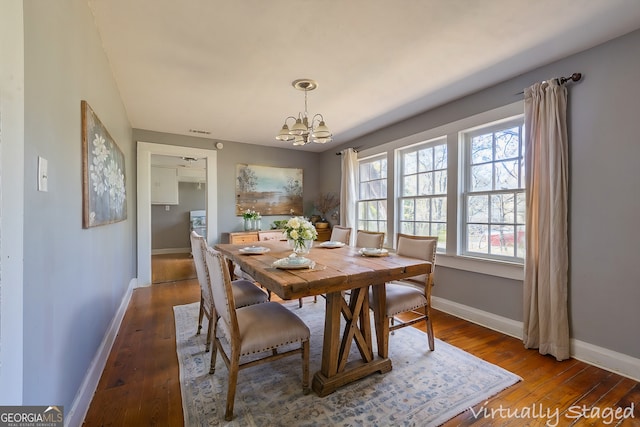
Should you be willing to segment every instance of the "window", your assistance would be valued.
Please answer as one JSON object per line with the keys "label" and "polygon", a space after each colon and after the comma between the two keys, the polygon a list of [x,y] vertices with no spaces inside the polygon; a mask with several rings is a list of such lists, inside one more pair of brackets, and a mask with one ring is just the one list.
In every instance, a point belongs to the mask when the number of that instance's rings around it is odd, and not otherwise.
{"label": "window", "polygon": [[363,160],[359,162],[359,190],[357,207],[358,229],[373,231],[387,231],[387,158],[379,156],[374,158]]}
{"label": "window", "polygon": [[428,142],[399,151],[399,185],[398,212],[399,232],[414,235],[438,236],[438,249],[446,249],[447,211],[447,147],[445,138],[440,138],[434,141]]}
{"label": "window", "polygon": [[525,197],[524,164],[523,121],[522,118],[504,123],[488,126],[463,133],[463,215],[461,223],[462,247],[460,252],[465,255],[519,262],[523,262],[525,251],[524,239],[525,233]]}

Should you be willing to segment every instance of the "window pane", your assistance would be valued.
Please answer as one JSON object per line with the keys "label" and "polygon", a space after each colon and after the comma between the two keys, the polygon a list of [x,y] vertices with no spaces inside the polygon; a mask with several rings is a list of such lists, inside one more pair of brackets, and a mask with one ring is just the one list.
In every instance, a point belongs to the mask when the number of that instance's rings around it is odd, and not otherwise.
{"label": "window pane", "polygon": [[439,221],[446,222],[447,218],[446,219],[447,213],[447,207],[446,203],[447,203],[446,197],[437,197],[431,199],[431,221]]}
{"label": "window pane", "polygon": [[514,248],[514,226],[500,226],[492,229],[490,241],[491,247],[491,253],[500,255],[513,257],[515,253]]}
{"label": "window pane", "polygon": [[471,172],[470,191],[488,191],[492,190],[492,171],[493,169],[491,164],[483,164],[485,165],[473,166],[471,168]]}
{"label": "window pane", "polygon": [[380,161],[375,161],[377,162],[373,162],[369,165],[371,165],[369,172],[370,176],[370,180],[374,180],[379,179],[381,178]]}
{"label": "window pane", "polygon": [[496,132],[495,136],[496,136],[495,142],[496,146],[495,155],[496,160],[518,158],[519,154],[519,146],[520,140],[518,127],[514,127],[503,131]]}
{"label": "window pane", "polygon": [[488,162],[493,159],[492,150],[492,134],[491,133],[487,134],[473,137],[471,141],[471,163],[474,164]]}
{"label": "window pane", "polygon": [[410,174],[415,174],[417,171],[417,152],[406,153],[403,157],[403,172],[405,175]]}
{"label": "window pane", "polygon": [[514,194],[498,194],[491,196],[491,222],[504,223],[514,223]]}
{"label": "window pane", "polygon": [[447,147],[444,143],[435,147],[434,148],[434,158],[433,169],[447,169]]}
{"label": "window pane", "polygon": [[477,225],[467,225],[467,251],[483,253],[488,254],[488,225]]}
{"label": "window pane", "polygon": [[516,199],[516,213],[517,211],[516,219],[516,223],[525,224],[526,212],[526,192],[518,192]]}
{"label": "window pane", "polygon": [[447,170],[434,172],[434,194],[447,194]]}
{"label": "window pane", "polygon": [[360,186],[359,197],[361,199],[368,199],[369,197],[368,190],[367,192],[368,187],[368,183],[363,183],[361,182],[359,188]]}
{"label": "window pane", "polygon": [[418,175],[419,195],[429,195],[433,194],[433,173],[422,173]]}
{"label": "window pane", "polygon": [[488,223],[488,198],[485,194],[481,196],[469,196],[467,200],[467,222],[479,222]]}
{"label": "window pane", "polygon": [[370,174],[369,172],[370,168],[370,164],[368,163],[361,163],[359,169],[359,178],[361,182],[370,180]]}
{"label": "window pane", "polygon": [[415,234],[414,231],[414,224],[413,222],[409,222],[401,221],[400,224],[400,233],[409,234]]}
{"label": "window pane", "polygon": [[414,199],[411,199],[407,200],[402,200],[401,217],[402,220],[408,221],[412,221],[414,220],[415,210],[414,203]]}
{"label": "window pane", "polygon": [[526,251],[525,226],[517,226],[517,231],[516,256],[520,258],[524,258],[525,256]]}
{"label": "window pane", "polygon": [[415,221],[429,221],[430,218],[429,199],[417,199],[415,203],[416,209]]}
{"label": "window pane", "polygon": [[[377,207],[377,219],[386,221],[387,217],[387,205],[386,200],[382,200],[384,201],[379,201],[375,202]],[[385,229],[381,231],[386,231],[386,229]]]}
{"label": "window pane", "polygon": [[496,182],[495,189],[515,189],[519,188],[519,182],[518,178],[519,168],[519,161],[503,161],[495,163],[496,175]]}
{"label": "window pane", "polygon": [[358,213],[358,220],[362,220],[366,218],[366,202],[359,202],[357,211]]}
{"label": "window pane", "polygon": [[433,170],[433,148],[427,148],[418,151],[419,168],[418,171],[421,172],[429,171]]}
{"label": "window pane", "polygon": [[430,235],[430,223],[426,222],[416,222],[415,225],[416,232],[415,233],[416,235],[420,235],[425,236]]}
{"label": "window pane", "polygon": [[431,234],[432,235],[438,236],[438,245],[437,243],[438,248],[446,249],[446,224],[444,223],[435,223],[434,225],[433,223],[433,228]]}
{"label": "window pane", "polygon": [[380,181],[380,194],[379,198],[386,198],[387,196],[387,181],[388,180],[384,179]]}

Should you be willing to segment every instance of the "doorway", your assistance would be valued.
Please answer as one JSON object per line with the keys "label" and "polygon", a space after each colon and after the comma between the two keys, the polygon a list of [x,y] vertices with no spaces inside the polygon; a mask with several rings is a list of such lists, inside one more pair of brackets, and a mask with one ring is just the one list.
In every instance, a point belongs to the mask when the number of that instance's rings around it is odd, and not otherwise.
{"label": "doorway", "polygon": [[179,156],[206,159],[206,207],[207,239],[208,243],[214,243],[218,232],[216,217],[217,207],[217,151],[188,147],[159,144],[138,141],[137,152],[137,259],[138,269],[137,273],[138,287],[148,286],[152,283],[151,260],[152,247],[151,242],[151,155]]}

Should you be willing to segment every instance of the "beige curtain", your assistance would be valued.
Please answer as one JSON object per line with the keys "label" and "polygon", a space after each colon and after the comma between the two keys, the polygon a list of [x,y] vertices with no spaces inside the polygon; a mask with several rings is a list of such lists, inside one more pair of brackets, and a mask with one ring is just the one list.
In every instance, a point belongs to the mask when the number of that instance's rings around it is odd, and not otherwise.
{"label": "beige curtain", "polygon": [[569,329],[567,304],[568,264],[567,212],[568,208],[568,141],[566,123],[566,109],[567,93],[566,88],[555,80],[535,84],[525,90],[525,148],[527,201],[526,208],[526,250],[524,292],[524,329],[523,340],[526,348],[537,348],[541,354],[551,354],[558,360],[568,359],[570,355]]}
{"label": "beige curtain", "polygon": [[340,225],[353,228],[350,237],[352,245],[355,238],[357,227],[356,209],[357,193],[357,173],[358,169],[357,154],[351,147],[342,151],[341,180],[340,205]]}

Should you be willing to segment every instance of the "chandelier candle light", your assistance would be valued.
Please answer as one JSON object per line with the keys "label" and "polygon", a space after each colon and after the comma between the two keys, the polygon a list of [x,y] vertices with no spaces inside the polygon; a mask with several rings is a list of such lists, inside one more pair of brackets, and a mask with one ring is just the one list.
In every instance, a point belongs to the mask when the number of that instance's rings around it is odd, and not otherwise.
{"label": "chandelier candle light", "polygon": [[[298,90],[304,91],[305,99],[304,112],[298,113],[298,117],[290,116],[286,118],[283,126],[280,132],[276,137],[277,140],[286,141],[293,141],[293,145],[306,145],[312,142],[323,144],[332,141],[332,133],[326,125],[322,114],[315,114],[310,121],[307,109],[307,92],[316,89],[318,85],[316,81],[309,79],[298,79],[292,82],[293,87]],[[296,122],[289,128],[287,122],[290,118]]]}

